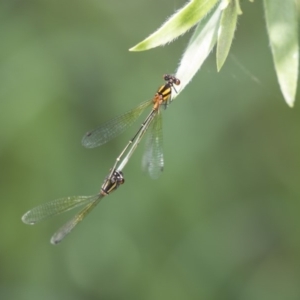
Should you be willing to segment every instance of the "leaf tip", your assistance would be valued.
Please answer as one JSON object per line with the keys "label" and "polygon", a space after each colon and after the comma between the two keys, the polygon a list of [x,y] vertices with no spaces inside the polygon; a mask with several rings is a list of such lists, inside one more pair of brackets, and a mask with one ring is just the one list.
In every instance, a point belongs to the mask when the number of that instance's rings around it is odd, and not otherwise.
{"label": "leaf tip", "polygon": [[133,52],[137,51],[135,46],[130,48],[129,47],[128,51]]}
{"label": "leaf tip", "polygon": [[128,49],[130,50],[128,51],[133,52],[141,51],[143,50],[139,49],[138,45],[140,44],[134,46]]}
{"label": "leaf tip", "polygon": [[294,107],[294,99],[293,99],[289,97],[285,97],[285,100],[289,107],[292,108]]}
{"label": "leaf tip", "polygon": [[147,40],[147,39],[143,41],[130,48],[129,51],[134,52],[149,50],[149,49],[153,48]]}

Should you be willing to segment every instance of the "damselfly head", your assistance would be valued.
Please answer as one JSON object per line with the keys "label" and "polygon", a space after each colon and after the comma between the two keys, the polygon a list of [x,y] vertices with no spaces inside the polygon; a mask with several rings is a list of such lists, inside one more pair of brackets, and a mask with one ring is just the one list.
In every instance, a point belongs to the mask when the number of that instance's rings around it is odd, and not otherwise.
{"label": "damselfly head", "polygon": [[116,182],[118,184],[116,185],[124,184],[125,180],[123,176],[123,172],[121,171],[119,171],[115,170],[111,179],[112,182]]}
{"label": "damselfly head", "polygon": [[101,188],[101,193],[105,195],[107,195],[118,188],[120,186],[118,185],[124,184],[125,180],[121,171],[115,170],[105,179],[105,180]]}
{"label": "damselfly head", "polygon": [[179,85],[180,84],[180,80],[175,77],[175,76],[167,74],[166,73],[163,77],[165,81],[172,86],[175,84],[175,85]]}

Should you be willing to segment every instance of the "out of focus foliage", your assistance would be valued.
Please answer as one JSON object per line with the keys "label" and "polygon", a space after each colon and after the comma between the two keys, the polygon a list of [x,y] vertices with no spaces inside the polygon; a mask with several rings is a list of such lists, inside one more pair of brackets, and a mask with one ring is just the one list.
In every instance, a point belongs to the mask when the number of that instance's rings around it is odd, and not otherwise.
{"label": "out of focus foliage", "polygon": [[125,299],[184,299],[295,300],[300,298],[300,133],[300,112],[297,106],[291,111],[283,102],[273,67],[261,1],[243,3],[245,8],[229,56],[219,74],[216,69],[214,57],[209,58],[191,83],[164,112],[164,139],[165,171],[158,181],[152,180],[142,173],[140,163],[143,145],[137,151],[124,171],[125,183],[117,192],[106,198],[76,230],[57,248],[49,244],[50,235],[73,214],[62,215],[33,227],[25,226],[21,221],[22,214],[33,206],[68,195],[87,195],[97,193],[116,156],[141,123],[130,129],[121,137],[100,148],[91,150],[81,147],[80,140],[86,131],[152,97],[162,81],[162,74],[173,72],[188,39],[184,37],[167,47],[141,53],[129,53],[128,49],[164,20],[165,16],[183,5],[184,1],[85,1],[5,0],[0,3],[0,117],[1,210],[0,215],[0,298],[21,300],[50,299],[64,300]]}

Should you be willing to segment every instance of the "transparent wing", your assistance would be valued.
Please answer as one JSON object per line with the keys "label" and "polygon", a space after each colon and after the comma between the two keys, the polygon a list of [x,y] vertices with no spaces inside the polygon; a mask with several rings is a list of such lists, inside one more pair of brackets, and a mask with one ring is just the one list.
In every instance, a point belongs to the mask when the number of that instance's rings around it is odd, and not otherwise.
{"label": "transparent wing", "polygon": [[100,146],[104,144],[114,138],[120,134],[125,131],[125,129],[131,125],[141,114],[145,108],[152,104],[152,99],[142,103],[137,107],[131,110],[126,113],[116,117],[104,123],[99,127],[89,132],[83,137],[82,141],[82,145],[88,148],[92,148]]}
{"label": "transparent wing", "polygon": [[50,240],[52,244],[57,244],[61,242],[65,237],[67,235],[72,231],[77,224],[81,222],[84,218],[91,210],[95,208],[95,207],[100,201],[104,196],[103,194],[100,194],[96,196],[98,197],[94,197],[94,201],[90,203],[77,214],[69,221],[65,224],[52,236],[51,240]]}
{"label": "transparent wing", "polygon": [[102,195],[98,194],[99,195],[87,196],[73,196],[54,200],[38,206],[32,209],[25,213],[22,217],[22,221],[27,224],[31,224],[32,225],[45,219],[52,216],[65,212],[74,208],[92,202],[94,202]]}
{"label": "transparent wing", "polygon": [[146,142],[146,148],[143,156],[142,163],[143,169],[147,171],[152,179],[156,179],[160,176],[162,171],[164,167],[163,146],[162,120],[162,116],[160,111],[158,111],[157,115],[150,126]]}

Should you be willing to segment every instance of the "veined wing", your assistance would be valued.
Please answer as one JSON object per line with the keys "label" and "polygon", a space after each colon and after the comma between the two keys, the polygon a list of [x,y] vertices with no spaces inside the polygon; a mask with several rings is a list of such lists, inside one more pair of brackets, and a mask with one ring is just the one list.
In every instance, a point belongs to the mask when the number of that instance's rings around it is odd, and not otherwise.
{"label": "veined wing", "polygon": [[90,196],[72,196],[54,200],[38,206],[32,209],[25,213],[22,217],[22,221],[27,224],[31,224],[32,225],[43,220],[47,218],[67,211],[82,205],[94,202],[101,197],[101,194]]}
{"label": "veined wing", "polygon": [[131,110],[124,114],[118,116],[104,123],[97,128],[89,132],[83,137],[82,141],[82,145],[88,148],[92,148],[100,146],[106,143],[120,134],[125,131],[125,129],[133,123],[134,123],[137,118],[141,115],[145,108],[152,104],[152,99],[142,103],[137,107]]}
{"label": "veined wing", "polygon": [[153,179],[157,179],[161,174],[163,170],[164,166],[163,147],[163,143],[162,120],[162,115],[160,109],[150,126],[146,142],[146,148],[143,157],[142,162],[142,166],[144,170],[146,170]]}
{"label": "veined wing", "polygon": [[78,213],[69,221],[65,224],[52,236],[51,241],[52,244],[57,244],[61,242],[65,237],[67,235],[72,231],[77,224],[81,222],[84,218],[100,201],[104,196],[103,194],[99,194],[97,198],[94,198],[94,201],[90,203],[85,207]]}

